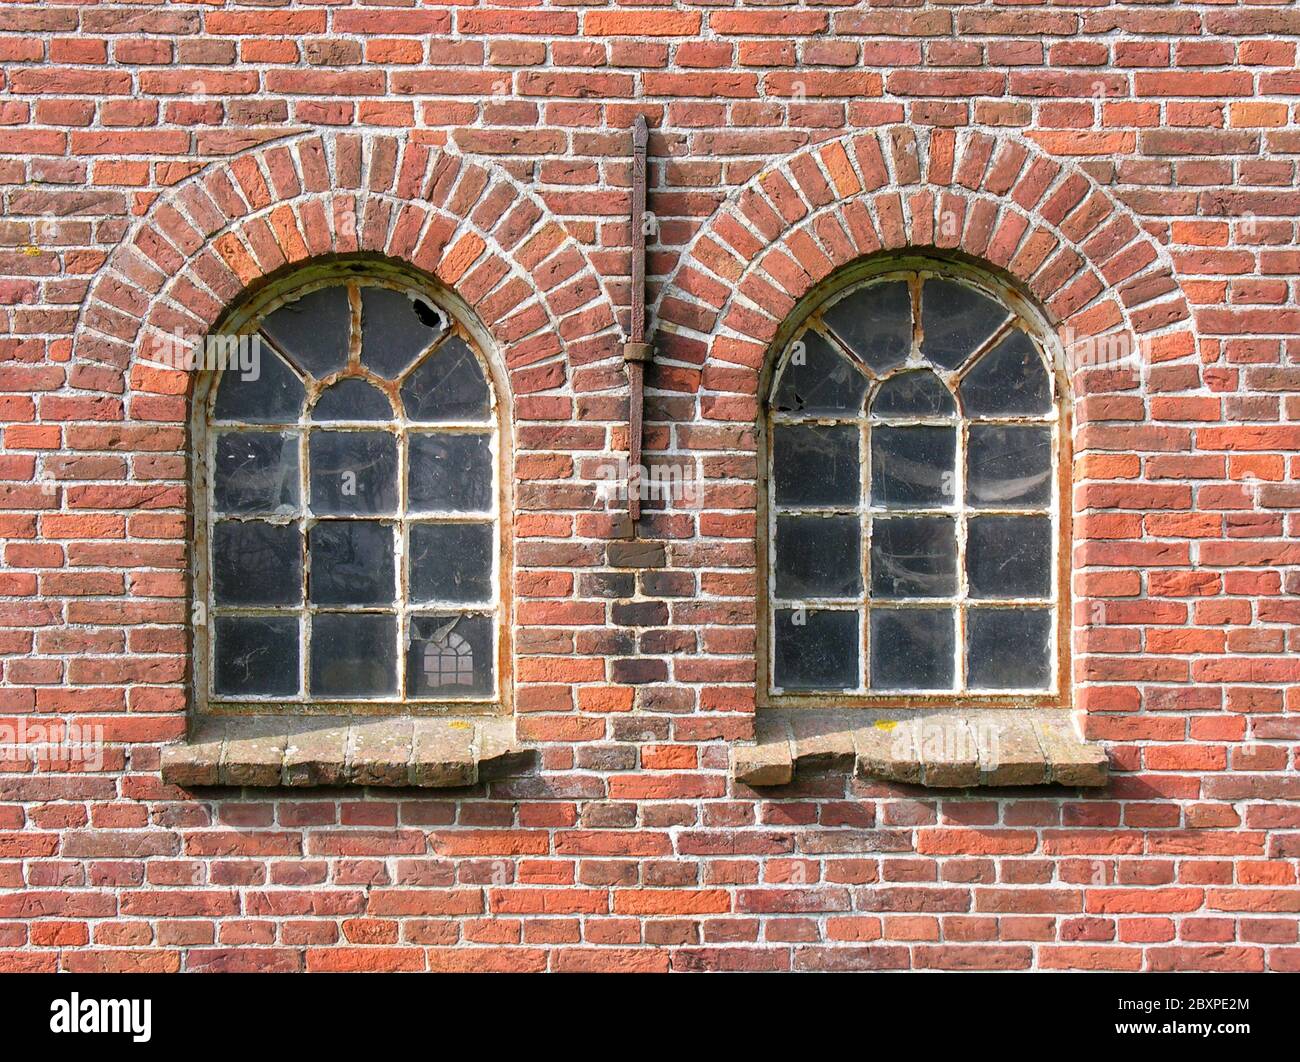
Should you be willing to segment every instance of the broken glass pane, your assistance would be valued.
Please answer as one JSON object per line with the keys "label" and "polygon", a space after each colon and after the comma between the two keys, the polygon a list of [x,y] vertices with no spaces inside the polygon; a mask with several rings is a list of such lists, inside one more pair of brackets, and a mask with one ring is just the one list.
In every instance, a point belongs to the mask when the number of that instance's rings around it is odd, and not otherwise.
{"label": "broken glass pane", "polygon": [[873,400],[870,413],[878,417],[947,417],[955,414],[956,406],[952,394],[934,373],[928,370],[915,370],[894,375],[882,383]]}
{"label": "broken glass pane", "polygon": [[491,694],[494,687],[493,619],[489,616],[414,614],[410,616],[410,634],[406,656],[407,688],[410,695],[425,697],[439,695],[453,697]]}
{"label": "broken glass pane", "polygon": [[900,508],[946,507],[954,503],[955,480],[954,467],[956,439],[956,429],[936,426],[916,426],[902,427],[878,426],[871,431],[871,496],[873,505]]}
{"label": "broken glass pane", "polygon": [[870,613],[871,687],[877,690],[917,691],[922,690],[951,690],[954,684],[955,617],[950,609],[915,609],[873,608]]}
{"label": "broken glass pane", "polygon": [[388,398],[370,383],[356,377],[348,377],[339,380],[321,393],[311,412],[311,418],[316,421],[387,421],[393,419],[393,410]]}
{"label": "broken glass pane", "polygon": [[445,331],[443,319],[427,300],[385,287],[368,286],[361,289],[362,311],[362,363],[384,378],[395,379]]}
{"label": "broken glass pane", "polygon": [[485,434],[434,434],[412,433],[409,437],[408,494],[412,510],[437,512],[460,511],[484,512],[492,509],[493,471],[490,436]]}
{"label": "broken glass pane", "polygon": [[782,425],[774,426],[773,455],[776,501],[778,505],[856,507],[860,494],[859,429],[852,425]]}
{"label": "broken glass pane", "polygon": [[776,528],[776,595],[788,601],[809,597],[818,598],[857,596],[861,590],[860,553],[860,526],[857,516],[779,516]]}
{"label": "broken glass pane", "polygon": [[218,382],[218,392],[213,405],[213,419],[220,421],[235,421],[264,424],[286,424],[299,422],[305,400],[305,388],[300,378],[265,344],[260,344],[247,376],[234,368],[223,371]]}
{"label": "broken glass pane", "polygon": [[978,598],[1048,597],[1051,587],[1051,520],[1045,516],[981,516],[971,518],[968,525],[966,557],[970,596]]}
{"label": "broken glass pane", "polygon": [[493,526],[486,523],[460,524],[413,524],[410,528],[410,596],[413,601],[440,601],[458,603],[489,602],[492,597],[492,577],[494,542]]}
{"label": "broken glass pane", "polygon": [[398,499],[396,437],[386,432],[313,431],[309,438],[311,510],[319,515],[385,514],[395,512]]}
{"label": "broken glass pane", "polygon": [[774,398],[774,408],[779,411],[821,414],[855,414],[860,412],[868,384],[867,378],[859,371],[819,333],[807,329],[792,347]]}
{"label": "broken glass pane", "polygon": [[965,413],[969,416],[999,416],[1048,413],[1051,408],[1050,382],[1040,354],[1025,332],[1016,330],[978,360],[962,379],[959,389]]}
{"label": "broken glass pane", "polygon": [[217,512],[245,514],[293,510],[299,503],[298,436],[269,432],[224,432],[216,440],[213,492]]}
{"label": "broken glass pane", "polygon": [[372,521],[321,521],[313,526],[308,533],[308,546],[310,562],[308,588],[310,602],[325,605],[373,605],[392,604],[395,596],[395,575],[393,527]]}
{"label": "broken glass pane", "polygon": [[1052,492],[1051,457],[1051,428],[1044,425],[1000,425],[972,424],[969,430],[969,445],[967,499],[971,506],[1005,508],[1050,505]]}
{"label": "broken glass pane", "polygon": [[859,614],[855,611],[836,611],[796,609],[778,609],[775,614],[774,677],[776,685],[787,690],[831,690],[856,688],[859,683]]}
{"label": "broken glass pane", "polygon": [[1010,316],[1007,310],[996,301],[972,287],[950,280],[929,279],[923,285],[921,303],[923,335],[921,352],[934,363],[948,369],[955,369]]}
{"label": "broken glass pane", "polygon": [[490,409],[488,384],[482,368],[469,346],[459,336],[452,336],[414,370],[401,388],[401,395],[409,418],[414,421],[428,423],[467,421],[483,421],[488,419]]}
{"label": "broken glass pane", "polygon": [[299,691],[299,620],[295,617],[239,617],[219,616],[214,619],[214,662],[213,689],[217,694],[227,696],[262,695],[296,695]]}
{"label": "broken glass pane", "polygon": [[1047,609],[972,609],[967,612],[967,662],[968,686],[975,689],[1010,689],[1043,690],[1049,688],[1051,677],[1051,612]]}
{"label": "broken glass pane", "polygon": [[930,597],[952,596],[956,591],[956,528],[954,519],[942,517],[894,517],[873,519],[870,563],[872,596],[887,598]]}
{"label": "broken glass pane", "polygon": [[349,351],[351,316],[347,287],[340,284],[307,293],[273,311],[262,320],[260,328],[295,364],[319,379],[342,370],[346,364]]}
{"label": "broken glass pane", "polygon": [[853,292],[835,303],[823,313],[823,320],[848,347],[857,353],[870,368],[879,374],[903,362],[911,352],[913,335],[910,292],[907,281],[898,280],[868,285]]}
{"label": "broken glass pane", "polygon": [[219,606],[249,606],[298,605],[302,599],[302,547],[300,526],[295,522],[280,524],[249,520],[245,521],[220,521],[214,527],[212,545],[214,602]]}
{"label": "broken glass pane", "polygon": [[397,638],[396,617],[390,614],[356,613],[320,613],[311,617],[310,674],[310,693],[320,697],[380,696],[397,692]]}

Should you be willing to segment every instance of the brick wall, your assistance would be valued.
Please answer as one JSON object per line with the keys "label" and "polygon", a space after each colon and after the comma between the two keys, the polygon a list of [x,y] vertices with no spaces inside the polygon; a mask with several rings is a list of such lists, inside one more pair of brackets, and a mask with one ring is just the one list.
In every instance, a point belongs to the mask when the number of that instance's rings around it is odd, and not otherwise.
{"label": "brick wall", "polygon": [[[1297,266],[1300,14],[1292,4],[634,4],[5,4],[0,11],[0,296],[1,724],[102,726],[108,745],[100,769],[54,761],[0,763],[0,968],[21,970],[1042,968],[1294,970],[1298,969],[1300,540]],[[159,748],[185,734],[189,563],[186,375],[139,364],[151,332],[206,328],[244,288],[299,261],[353,250],[385,253],[435,274],[476,310],[510,375],[516,464],[514,681],[518,736],[538,753],[534,770],[469,791],[182,791],[160,781]],[[845,262],[908,247],[982,260],[1035,296],[1066,337],[1121,333],[1138,341],[1140,373],[1090,366],[1074,372],[1074,702],[1113,764],[1106,790],[932,790],[808,772],[780,790],[754,791],[729,780],[729,744],[753,735],[757,390],[768,345],[794,303]],[[648,376],[648,456],[694,464],[707,485],[700,505],[648,513],[639,549],[617,539],[618,510],[599,493],[605,467],[627,446],[621,343],[628,293],[628,125],[641,112],[652,122],[651,288],[660,359]]]}

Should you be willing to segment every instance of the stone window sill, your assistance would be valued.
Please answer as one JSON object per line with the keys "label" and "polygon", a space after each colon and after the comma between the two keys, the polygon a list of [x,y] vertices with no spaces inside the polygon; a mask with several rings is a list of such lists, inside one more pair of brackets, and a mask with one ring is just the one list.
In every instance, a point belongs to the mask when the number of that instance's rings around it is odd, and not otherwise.
{"label": "stone window sill", "polygon": [[792,781],[797,767],[851,768],[858,778],[893,781],[939,788],[1044,785],[1087,787],[1106,785],[1109,764],[1103,748],[1080,737],[1070,711],[1059,709],[969,709],[953,710],[759,709],[756,716],[756,742],[732,748],[732,772],[734,780],[753,787],[784,785]]}
{"label": "stone window sill", "polygon": [[193,723],[187,742],[163,748],[161,766],[163,781],[187,788],[211,786],[292,787],[359,785],[397,787],[462,787],[521,768],[532,756],[515,742],[513,718],[364,718],[284,716],[203,716]]}

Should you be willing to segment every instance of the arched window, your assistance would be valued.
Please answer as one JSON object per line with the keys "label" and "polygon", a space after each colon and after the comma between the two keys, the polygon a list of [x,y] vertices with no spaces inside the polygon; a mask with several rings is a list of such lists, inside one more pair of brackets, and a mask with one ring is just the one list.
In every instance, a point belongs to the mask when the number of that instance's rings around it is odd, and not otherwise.
{"label": "arched window", "polygon": [[200,530],[196,582],[196,687],[209,711],[379,712],[499,704],[501,530],[498,411],[491,371],[476,337],[445,297],[406,273],[356,263],[300,273],[237,308],[221,328],[227,365],[195,399],[195,511]]}
{"label": "arched window", "polygon": [[773,703],[1058,704],[1064,679],[1065,588],[1061,475],[1068,438],[1044,320],[1022,296],[972,270],[920,262],[844,286],[797,318],[775,366],[766,414],[767,601],[764,637],[768,700]]}

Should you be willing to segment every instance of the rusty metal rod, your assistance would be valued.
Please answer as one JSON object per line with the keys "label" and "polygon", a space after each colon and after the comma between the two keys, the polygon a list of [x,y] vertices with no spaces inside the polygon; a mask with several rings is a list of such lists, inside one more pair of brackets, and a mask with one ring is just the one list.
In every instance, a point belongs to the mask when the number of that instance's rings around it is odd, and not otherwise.
{"label": "rusty metal rod", "polygon": [[645,117],[638,114],[632,126],[633,161],[630,217],[631,241],[631,310],[628,339],[623,350],[629,385],[628,441],[629,449],[627,480],[628,510],[635,534],[635,523],[640,519],[640,471],[642,450],[644,369],[653,354],[651,345],[645,341],[645,307],[647,151],[648,129]]}

